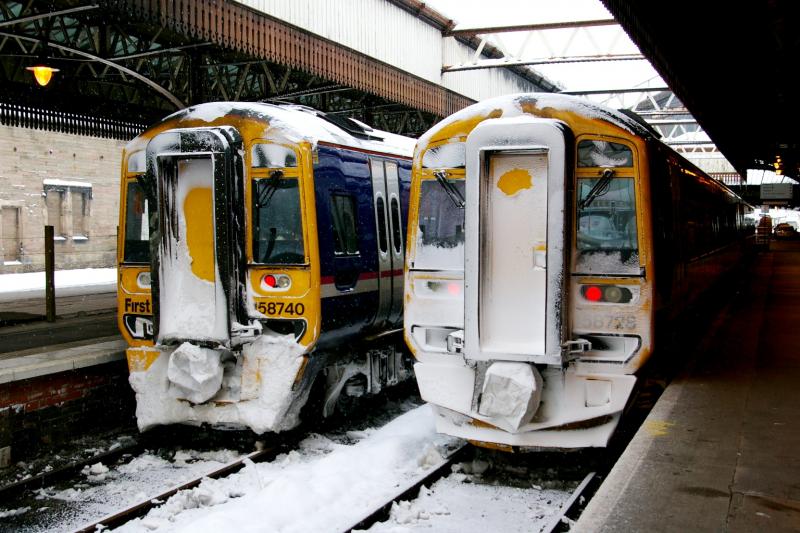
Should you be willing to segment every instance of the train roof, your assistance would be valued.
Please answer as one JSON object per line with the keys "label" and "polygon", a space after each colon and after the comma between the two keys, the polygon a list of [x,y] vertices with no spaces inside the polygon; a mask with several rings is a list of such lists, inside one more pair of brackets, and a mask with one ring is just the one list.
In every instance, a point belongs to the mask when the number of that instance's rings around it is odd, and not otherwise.
{"label": "train roof", "polygon": [[330,115],[309,107],[297,105],[281,105],[253,102],[214,102],[200,104],[183,109],[168,116],[129,143],[129,151],[168,128],[191,128],[242,124],[246,121],[262,124],[256,137],[282,142],[296,143],[306,141],[315,146],[321,142],[406,157],[412,156],[416,139],[378,130],[352,119]]}
{"label": "train roof", "polygon": [[505,118],[521,116],[527,114],[552,118],[559,118],[568,122],[569,115],[591,120],[597,119],[619,128],[631,134],[647,138],[654,138],[652,131],[635,117],[575,96],[555,93],[519,93],[487,99],[467,107],[442,120],[421,136],[417,144],[417,153],[421,152],[432,142],[440,141],[468,134],[481,121],[492,118]]}

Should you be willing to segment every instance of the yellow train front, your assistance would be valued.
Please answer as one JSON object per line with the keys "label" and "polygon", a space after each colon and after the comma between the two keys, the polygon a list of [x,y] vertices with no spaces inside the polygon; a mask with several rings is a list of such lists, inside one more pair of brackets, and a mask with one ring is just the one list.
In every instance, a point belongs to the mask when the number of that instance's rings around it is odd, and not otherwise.
{"label": "yellow train front", "polygon": [[341,393],[361,396],[410,376],[402,354],[391,342],[364,344],[364,338],[399,329],[402,318],[402,265],[413,140],[372,129],[354,121],[332,117],[305,107],[238,103],[215,103],[196,106],[168,117],[127,144],[123,158],[120,219],[118,323],[129,345],[127,354],[140,429],[169,423],[208,424],[219,427],[250,428],[258,433],[293,428],[315,382],[320,386],[323,411],[330,415]]}
{"label": "yellow train front", "polygon": [[415,151],[409,221],[404,331],[407,343],[416,357],[415,372],[423,399],[436,406],[437,430],[482,444],[501,448],[556,449],[606,446],[637,382],[635,375],[653,352],[657,319],[666,323],[735,262],[742,249],[745,206],[735,195],[665,146],[638,119],[573,97],[549,94],[522,94],[491,99],[469,107],[444,120],[420,138]]}

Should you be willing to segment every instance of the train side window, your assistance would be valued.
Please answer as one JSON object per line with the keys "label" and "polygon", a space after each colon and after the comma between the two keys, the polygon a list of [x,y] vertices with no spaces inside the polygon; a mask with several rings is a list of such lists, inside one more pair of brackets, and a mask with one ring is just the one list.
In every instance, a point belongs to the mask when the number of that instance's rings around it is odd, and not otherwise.
{"label": "train side window", "polygon": [[257,143],[252,146],[251,153],[251,168],[293,168],[298,166],[295,152],[289,147],[272,143]]}
{"label": "train side window", "polygon": [[150,259],[149,238],[149,208],[148,201],[140,184],[135,180],[129,180],[126,189],[125,224],[125,235],[123,255],[123,261],[127,263],[149,263]]}
{"label": "train side window", "polygon": [[359,254],[357,227],[356,210],[356,205],[354,197],[350,195],[338,194],[331,195],[331,207],[334,247],[334,253],[337,255],[355,255]]}
{"label": "train side window", "polygon": [[633,167],[633,157],[632,150],[626,145],[598,139],[591,140],[583,140],[578,143],[578,153],[577,164],[578,168],[593,167]]}
{"label": "train side window", "polygon": [[386,229],[386,208],[384,199],[382,196],[378,196],[376,200],[377,221],[378,229],[379,248],[382,254],[388,252],[388,241]]}
{"label": "train side window", "polygon": [[392,235],[393,247],[396,254],[400,254],[402,249],[401,216],[399,202],[397,197],[392,197],[390,203],[391,209],[390,207],[392,226]]}

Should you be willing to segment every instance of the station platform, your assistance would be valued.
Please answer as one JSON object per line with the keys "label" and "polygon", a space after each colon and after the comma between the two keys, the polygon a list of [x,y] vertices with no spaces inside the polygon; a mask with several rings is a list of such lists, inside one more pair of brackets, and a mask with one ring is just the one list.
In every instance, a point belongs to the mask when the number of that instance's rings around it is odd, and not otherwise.
{"label": "station platform", "polygon": [[0,302],[0,341],[0,469],[71,442],[75,435],[133,423],[133,394],[128,383],[128,371],[125,356],[126,344],[119,333],[116,321],[116,292],[57,297],[57,316],[55,322],[47,322],[35,311],[44,308],[44,299],[29,299]]}
{"label": "station platform", "polygon": [[756,257],[749,282],[716,319],[700,346],[686,347],[694,353],[688,366],[668,386],[571,531],[578,532],[700,531],[705,532],[800,531],[800,304],[800,242],[773,242],[769,249]]}

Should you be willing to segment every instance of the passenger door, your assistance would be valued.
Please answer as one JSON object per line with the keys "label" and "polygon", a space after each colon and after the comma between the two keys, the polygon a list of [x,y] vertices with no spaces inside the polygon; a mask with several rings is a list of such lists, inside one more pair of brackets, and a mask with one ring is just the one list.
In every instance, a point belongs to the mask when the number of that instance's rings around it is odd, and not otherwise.
{"label": "passenger door", "polygon": [[487,120],[474,129],[467,139],[467,185],[465,263],[465,350],[468,359],[523,361],[552,364],[561,364],[566,323],[565,284],[567,277],[565,243],[567,212],[565,208],[567,170],[565,153],[566,145],[564,127],[555,121],[530,117],[525,123],[518,119],[511,123],[503,119]]}
{"label": "passenger door", "polygon": [[243,279],[243,232],[241,139],[231,127],[167,131],[157,136],[148,145],[146,182],[157,207],[155,229],[150,239],[153,300],[157,343],[168,344],[189,340],[225,343],[230,337],[230,325],[234,322],[247,323],[243,298],[238,289]]}
{"label": "passenger door", "polygon": [[378,309],[375,320],[375,325],[393,324],[398,321],[402,313],[402,274],[403,262],[402,225],[398,177],[398,167],[396,162],[370,158],[370,166],[373,189],[373,203],[375,216],[378,265],[377,275],[379,298]]}

